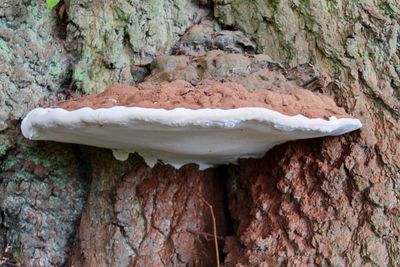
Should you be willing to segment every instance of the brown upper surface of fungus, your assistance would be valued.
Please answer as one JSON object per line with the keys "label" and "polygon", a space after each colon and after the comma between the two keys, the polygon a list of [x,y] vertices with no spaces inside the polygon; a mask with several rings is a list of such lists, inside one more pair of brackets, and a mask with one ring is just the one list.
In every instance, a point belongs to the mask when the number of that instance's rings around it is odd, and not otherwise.
{"label": "brown upper surface of fungus", "polygon": [[327,118],[331,116],[335,116],[339,118],[346,117],[350,117],[343,108],[338,107],[332,99],[328,97],[314,93],[297,86],[292,83],[286,82],[286,86],[285,90],[275,90],[278,88],[265,88],[265,90],[258,90],[250,91],[238,83],[232,82],[224,82],[209,80],[203,80],[196,87],[185,81],[178,80],[171,82],[146,82],[133,86],[118,84],[112,86],[101,93],[59,103],[57,106],[67,110],[74,110],[86,107],[90,107],[94,109],[103,108],[108,108],[116,106],[155,108],[161,108],[169,110],[180,107],[182,108],[195,109],[209,108],[228,109],[243,107],[260,107],[274,110],[286,115],[296,115],[300,114],[310,118]]}

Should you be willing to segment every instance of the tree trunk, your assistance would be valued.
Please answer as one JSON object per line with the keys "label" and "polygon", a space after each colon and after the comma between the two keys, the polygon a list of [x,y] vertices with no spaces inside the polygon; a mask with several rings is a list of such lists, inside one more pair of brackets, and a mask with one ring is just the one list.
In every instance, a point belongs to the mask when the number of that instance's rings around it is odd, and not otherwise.
{"label": "tree trunk", "polygon": [[[216,252],[212,224],[217,226],[219,261],[228,266],[400,266],[400,123],[400,5],[399,1],[293,0],[235,0],[193,1],[189,0],[153,1],[64,0],[53,10],[47,10],[45,1],[5,0],[0,3],[0,231],[0,263],[32,266],[216,266]],[[341,136],[291,142],[273,148],[261,159],[241,159],[238,164],[200,171],[193,163],[178,170],[160,163],[150,169],[137,154],[125,162],[116,161],[108,150],[75,145],[25,141],[19,131],[20,121],[32,108],[83,95],[98,92],[115,83],[137,83],[145,79],[166,80],[184,79],[196,85],[203,78],[233,80],[248,86],[263,86],[263,81],[252,83],[254,75],[264,69],[293,81],[307,89],[332,97],[336,103],[364,123],[361,130]],[[219,69],[213,65],[214,54],[207,53],[216,48],[226,53],[265,54],[269,56],[266,64],[247,72],[243,62],[225,60]],[[205,62],[198,71],[193,56],[204,56]],[[175,56],[184,54],[192,57]]]}

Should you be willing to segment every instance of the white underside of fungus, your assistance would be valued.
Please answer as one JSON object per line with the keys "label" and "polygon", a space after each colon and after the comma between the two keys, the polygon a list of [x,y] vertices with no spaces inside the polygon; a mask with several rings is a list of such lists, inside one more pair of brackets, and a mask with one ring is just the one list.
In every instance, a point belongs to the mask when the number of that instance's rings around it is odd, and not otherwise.
{"label": "white underside of fungus", "polygon": [[96,109],[86,108],[70,111],[59,108],[38,108],[31,111],[22,122],[22,132],[25,137],[34,140],[47,140],[88,145],[112,149],[115,157],[120,160],[126,160],[130,153],[137,152],[143,157],[148,165],[152,167],[160,160],[177,168],[189,163],[197,163],[201,169],[221,164],[234,163],[240,158],[262,157],[266,151],[277,145],[291,140],[340,135],[361,128],[361,122],[357,119],[331,117],[327,120],[318,118],[311,119],[300,115],[290,116],[264,108],[208,109],[196,109],[177,108],[171,110],[135,107],[114,107]]}

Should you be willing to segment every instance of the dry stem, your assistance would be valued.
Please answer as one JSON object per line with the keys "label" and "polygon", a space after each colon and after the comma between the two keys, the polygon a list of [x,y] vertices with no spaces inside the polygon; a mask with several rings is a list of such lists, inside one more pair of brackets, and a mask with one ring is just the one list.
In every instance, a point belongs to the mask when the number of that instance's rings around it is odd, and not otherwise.
{"label": "dry stem", "polygon": [[217,267],[220,267],[220,260],[219,255],[218,242],[217,229],[216,220],[213,209],[212,205],[201,195],[198,193],[197,192],[198,197],[207,205],[210,211],[212,219],[213,225],[213,233],[215,249],[217,265]]}

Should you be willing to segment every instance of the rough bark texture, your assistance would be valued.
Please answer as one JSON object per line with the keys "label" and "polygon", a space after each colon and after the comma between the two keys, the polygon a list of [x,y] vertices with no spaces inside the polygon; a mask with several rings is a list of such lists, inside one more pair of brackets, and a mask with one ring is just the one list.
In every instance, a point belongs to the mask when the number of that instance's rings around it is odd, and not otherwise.
{"label": "rough bark texture", "polygon": [[[278,263],[291,265],[314,264],[339,266],[348,265],[359,265],[394,266],[400,262],[399,227],[400,130],[399,123],[400,108],[399,29],[399,2],[383,1],[378,4],[368,1],[258,1],[247,2],[234,0],[230,1],[215,1],[215,15],[222,24],[239,28],[253,37],[258,45],[258,52],[266,52],[275,59],[291,65],[310,61],[324,75],[333,80],[323,93],[334,96],[338,104],[363,121],[364,126],[359,136],[325,139],[319,144],[314,141],[306,141],[295,145],[287,144],[280,148],[281,159],[275,157],[275,164],[266,169],[258,167],[256,162],[244,162],[240,165],[239,173],[233,176],[238,182],[231,188],[231,211],[239,211],[236,202],[241,206],[244,192],[252,197],[246,201],[249,207],[254,207],[253,216],[238,214],[234,217],[239,223],[235,242],[231,241],[228,251],[239,251],[240,256],[231,258],[256,265],[265,261],[274,265]],[[259,222],[257,211],[269,219]],[[266,156],[264,163],[274,161],[270,156]]]}
{"label": "rough bark texture", "polygon": [[[213,0],[125,1],[67,0],[54,10],[48,10],[42,1],[6,0],[0,2],[0,63],[0,94],[0,259],[26,266],[130,266],[216,265],[213,243],[209,238],[212,223],[208,208],[195,192],[201,194],[213,205],[219,230],[222,259],[226,265],[261,266],[398,266],[400,261],[400,59],[399,37],[400,5],[398,1],[340,0],[305,1],[297,0]],[[150,170],[137,155],[122,163],[114,160],[109,151],[88,147],[22,140],[19,130],[20,119],[32,108],[85,93],[99,92],[116,82],[132,83],[144,80],[151,73],[147,80],[166,81],[182,79],[194,85],[204,78],[238,82],[253,90],[259,89],[283,75],[307,89],[333,97],[338,105],[364,123],[362,130],[348,135],[288,143],[275,148],[259,160],[242,160],[238,166],[199,172],[193,164],[178,170],[160,164]],[[215,54],[213,48],[232,53],[257,53],[266,54],[256,73],[236,56]],[[155,57],[172,55],[206,56],[207,60],[199,65],[191,59],[182,63],[181,57]],[[260,70],[274,72],[276,76],[265,79]]]}
{"label": "rough bark texture", "polygon": [[19,130],[19,120],[32,108],[45,103],[50,103],[64,98],[64,84],[68,78],[70,57],[66,52],[60,37],[56,13],[47,10],[45,3],[40,1],[5,1],[0,2],[0,204],[0,242],[1,256],[6,255],[9,261],[18,262],[26,266],[60,266],[65,262],[86,199],[88,181],[85,177],[85,171],[81,167],[80,159],[76,146],[45,143],[45,142],[32,143],[23,139]]}
{"label": "rough bark texture", "polygon": [[129,162],[115,164],[110,151],[96,151],[90,155],[90,161],[92,180],[91,190],[86,208],[83,214],[79,228],[78,238],[75,244],[71,265],[76,266],[184,266],[188,264],[192,266],[212,266],[215,262],[214,244],[212,240],[212,219],[208,208],[202,199],[203,197],[216,209],[216,220],[220,236],[226,236],[226,223],[223,204],[224,192],[224,180],[220,179],[218,169],[211,169],[199,173],[197,165],[188,165],[178,170],[170,166],[159,164],[150,170],[139,156],[130,157]]}
{"label": "rough bark texture", "polygon": [[[269,152],[262,161],[250,160],[243,160],[238,168],[230,167],[230,208],[234,219],[238,223],[235,237],[229,239],[226,248],[228,265],[238,262],[248,265],[258,265],[265,263],[274,266],[280,265],[303,266],[307,265],[362,266],[369,264],[380,266],[396,265],[398,261],[398,251],[397,230],[398,218],[395,193],[391,182],[387,185],[378,181],[374,182],[379,164],[374,156],[362,143],[358,143],[361,138],[357,132],[346,136],[334,138],[326,138],[311,142],[301,141],[284,145]],[[363,164],[359,164],[361,158],[366,160]]]}
{"label": "rough bark texture", "polygon": [[[146,70],[139,66],[149,64],[157,56],[171,53],[173,47],[183,33],[192,25],[198,22],[209,13],[210,9],[204,8],[194,1],[182,0],[165,1],[161,0],[150,1],[140,0],[129,1],[119,0],[112,1],[106,0],[70,0],[66,2],[68,10],[67,41],[69,50],[76,55],[78,61],[74,66],[74,72],[73,77],[79,88],[88,93],[101,91],[116,82],[131,83],[143,79],[143,74]],[[133,64],[141,65],[132,69]]]}

